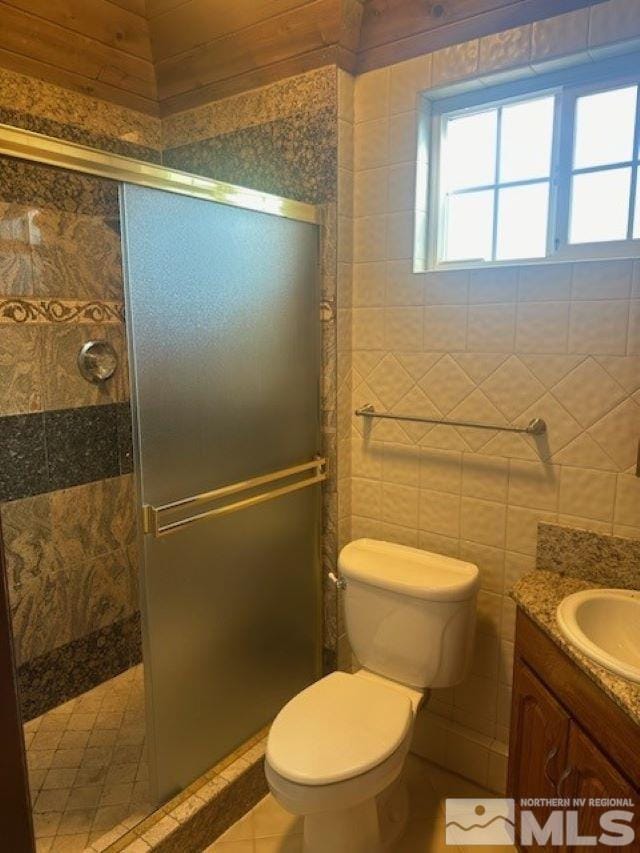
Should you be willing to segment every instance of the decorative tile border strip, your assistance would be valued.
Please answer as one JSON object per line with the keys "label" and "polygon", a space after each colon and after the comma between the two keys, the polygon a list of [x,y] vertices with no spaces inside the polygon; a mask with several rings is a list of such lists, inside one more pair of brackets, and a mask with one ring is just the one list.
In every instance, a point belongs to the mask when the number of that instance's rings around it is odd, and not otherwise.
{"label": "decorative tile border strip", "polygon": [[264,729],[212,768],[195,782],[143,821],[125,833],[126,827],[121,824],[112,830],[113,842],[108,846],[109,836],[102,837],[98,845],[88,849],[97,853],[138,853],[152,850],[156,853],[184,853],[191,850],[202,850],[213,842],[246,813],[268,792],[264,768],[267,729]]}
{"label": "decorative tile border strip", "polygon": [[9,324],[27,325],[40,324],[123,324],[125,319],[123,303],[112,301],[89,301],[57,299],[38,299],[17,297],[0,299],[0,325]]}

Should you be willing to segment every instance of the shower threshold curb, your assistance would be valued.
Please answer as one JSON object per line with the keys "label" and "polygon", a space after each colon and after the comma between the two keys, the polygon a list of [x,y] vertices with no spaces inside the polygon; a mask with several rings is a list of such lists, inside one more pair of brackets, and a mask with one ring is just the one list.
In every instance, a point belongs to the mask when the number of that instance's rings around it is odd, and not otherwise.
{"label": "shower threshold curb", "polygon": [[264,729],[220,762],[183,791],[141,822],[130,828],[117,827],[108,835],[87,848],[87,853],[145,853],[150,850],[156,853],[199,853],[212,843],[255,805],[268,792],[264,768],[264,758],[268,728]]}

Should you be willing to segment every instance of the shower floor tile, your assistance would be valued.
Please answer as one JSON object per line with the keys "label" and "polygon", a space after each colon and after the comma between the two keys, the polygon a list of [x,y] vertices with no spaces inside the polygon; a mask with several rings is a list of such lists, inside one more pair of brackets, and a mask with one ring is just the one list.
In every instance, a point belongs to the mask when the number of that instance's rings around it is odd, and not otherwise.
{"label": "shower floor tile", "polygon": [[38,852],[101,850],[146,817],[153,809],[149,793],[145,738],[145,719],[143,667],[139,665],[25,724],[24,729],[37,848]]}

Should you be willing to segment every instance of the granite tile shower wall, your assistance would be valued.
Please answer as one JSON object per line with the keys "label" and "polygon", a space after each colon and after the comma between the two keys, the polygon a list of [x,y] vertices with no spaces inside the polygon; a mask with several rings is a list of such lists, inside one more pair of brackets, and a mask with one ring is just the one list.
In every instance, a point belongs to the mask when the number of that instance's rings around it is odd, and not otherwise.
{"label": "granite tile shower wall", "polygon": [[[640,262],[631,260],[418,274],[412,272],[416,145],[419,92],[467,78],[482,85],[493,70],[534,65],[547,58],[582,50],[583,61],[607,44],[640,35],[640,2],[614,1],[414,59],[357,77],[355,92],[354,256],[352,310],[352,394],[349,409],[371,402],[380,410],[523,424],[535,415],[546,419],[550,431],[540,443],[516,435],[381,421],[368,428],[360,418],[349,418],[352,441],[352,536],[375,536],[475,561],[481,572],[478,632],[471,674],[459,688],[435,692],[417,726],[415,748],[432,759],[497,790],[504,787],[510,704],[515,608],[507,592],[520,575],[534,566],[538,521],[631,537],[640,538],[640,481],[633,475],[640,432]],[[341,661],[349,661],[346,636],[340,636]]]}
{"label": "granite tile shower wall", "polygon": [[[130,416],[118,210],[118,187],[115,183],[0,157],[0,511],[23,714],[27,720],[110,677],[140,660],[140,650]],[[92,338],[108,339],[120,357],[116,375],[104,385],[92,385],[82,378],[75,363],[81,345]]]}
{"label": "granite tile shower wall", "polygon": [[9,125],[103,150],[153,162],[160,162],[162,146],[160,120],[150,116],[54,85],[50,83],[0,68],[0,123]]}
{"label": "granite tile shower wall", "polygon": [[[338,305],[337,300],[339,268],[343,277],[350,274],[350,265],[338,262],[340,256],[351,249],[350,243],[338,229],[338,79],[335,67],[327,67],[170,117],[162,122],[165,149],[164,161],[171,166],[318,205],[322,214],[320,261],[322,359],[322,429],[323,451],[328,460],[328,477],[323,494],[323,562],[325,579],[336,563],[339,508],[338,477],[342,488],[348,488],[348,477],[339,473],[339,464],[346,462],[346,456],[339,457],[337,437],[337,363]],[[336,588],[327,580],[324,592],[324,657],[326,670],[335,668],[338,628]]]}

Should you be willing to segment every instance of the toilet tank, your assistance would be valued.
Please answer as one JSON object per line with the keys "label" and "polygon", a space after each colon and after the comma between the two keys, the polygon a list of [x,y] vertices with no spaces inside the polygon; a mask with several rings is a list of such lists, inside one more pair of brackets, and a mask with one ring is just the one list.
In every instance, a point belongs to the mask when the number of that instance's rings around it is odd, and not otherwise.
{"label": "toilet tank", "polygon": [[358,539],[345,546],[339,557],[339,570],[345,583],[344,602],[347,632],[352,649],[360,664],[367,670],[410,686],[424,689],[450,687],[463,680],[470,664],[475,630],[476,600],[479,583],[479,569],[473,564],[427,551],[373,539]]}

